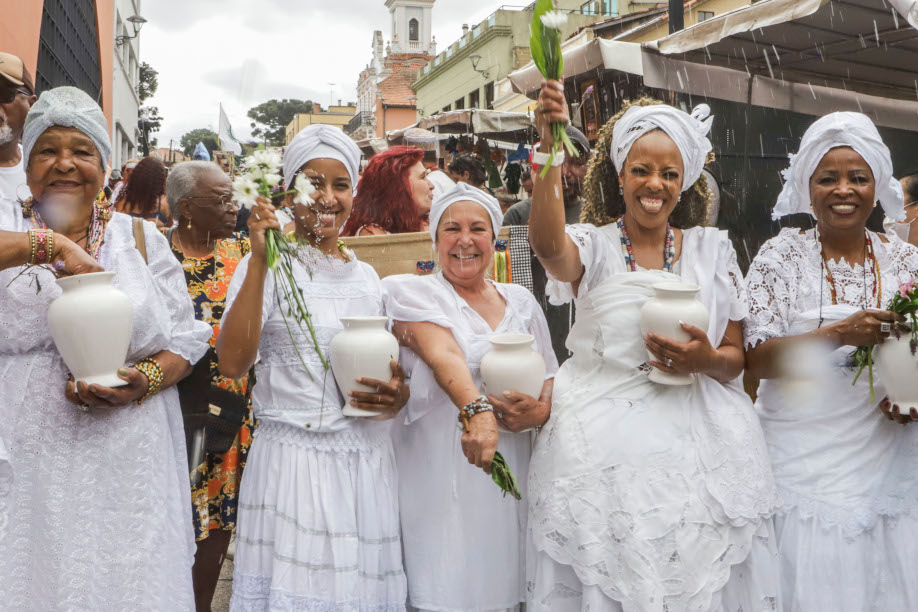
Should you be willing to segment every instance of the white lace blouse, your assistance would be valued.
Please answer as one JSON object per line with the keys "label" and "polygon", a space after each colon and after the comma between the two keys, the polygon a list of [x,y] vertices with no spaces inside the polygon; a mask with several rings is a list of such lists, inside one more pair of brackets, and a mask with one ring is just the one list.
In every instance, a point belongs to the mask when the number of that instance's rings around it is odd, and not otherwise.
{"label": "white lace blouse", "polygon": [[[270,271],[265,278],[262,313],[263,326],[256,365],[256,383],[253,390],[253,408],[257,419],[266,422],[282,423],[313,432],[329,432],[379,424],[374,422],[357,425],[364,420],[345,417],[341,413],[345,400],[338,388],[331,370],[325,371],[310,337],[302,332],[293,318],[289,317],[289,327],[282,314],[290,310],[288,302],[277,285],[276,274]],[[331,339],[343,328],[339,318],[350,316],[374,316],[383,314],[379,276],[371,266],[355,259],[349,262],[326,257],[314,249],[300,248],[300,259],[294,262],[295,277],[313,321],[320,348],[327,357]],[[250,254],[244,257],[237,268],[228,290],[226,312],[230,310],[238,295],[252,259]]]}

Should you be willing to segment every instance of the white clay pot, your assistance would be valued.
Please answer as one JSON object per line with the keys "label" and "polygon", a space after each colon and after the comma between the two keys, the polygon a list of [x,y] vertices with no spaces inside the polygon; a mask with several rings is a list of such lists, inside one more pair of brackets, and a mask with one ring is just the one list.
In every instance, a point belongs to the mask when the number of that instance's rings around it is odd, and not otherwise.
{"label": "white clay pot", "polygon": [[108,271],[61,278],[56,281],[63,291],[62,295],[52,302],[48,311],[48,322],[50,333],[60,354],[75,380],[112,388],[128,384],[116,374],[124,366],[131,338],[133,306],[129,296],[111,285],[116,272]]}
{"label": "white clay pot", "polygon": [[[709,324],[709,314],[707,309],[696,297],[701,288],[694,284],[677,282],[662,282],[652,286],[655,296],[646,302],[641,310],[640,324],[642,336],[652,332],[660,336],[682,343],[689,341],[691,337],[681,326],[680,321],[707,331]],[[653,368],[648,377],[652,382],[668,385],[691,385],[695,379],[693,374],[674,375]],[[648,350],[649,359],[653,361],[657,360]]]}
{"label": "white clay pot", "polygon": [[398,359],[399,349],[398,340],[385,328],[389,318],[382,316],[364,316],[362,317],[344,317],[339,319],[345,328],[335,335],[329,346],[330,360],[335,379],[345,399],[343,415],[353,417],[369,417],[378,416],[382,413],[360,409],[350,406],[350,399],[348,395],[350,391],[376,392],[376,389],[356,382],[356,378],[370,378],[388,382],[392,377],[390,363],[391,359]]}
{"label": "white clay pot", "polygon": [[516,391],[536,398],[540,396],[545,377],[546,366],[543,357],[531,347],[535,339],[531,334],[517,333],[504,333],[491,336],[492,349],[481,359],[480,367],[485,393],[503,399],[504,391]]}
{"label": "white clay pot", "polygon": [[[918,409],[918,356],[913,354],[909,345],[911,336],[910,332],[902,332],[898,338],[893,334],[877,347],[875,369],[876,374],[885,387],[890,401],[899,406],[901,414],[908,414],[912,408]],[[864,372],[861,377],[866,377],[868,373]]]}

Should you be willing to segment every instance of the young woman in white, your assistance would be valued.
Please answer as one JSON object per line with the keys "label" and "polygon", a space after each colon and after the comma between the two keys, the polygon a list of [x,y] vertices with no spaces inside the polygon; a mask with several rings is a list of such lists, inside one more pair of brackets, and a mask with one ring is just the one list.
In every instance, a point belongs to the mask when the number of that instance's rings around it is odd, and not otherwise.
{"label": "young woman in white", "polygon": [[[514,609],[524,600],[524,533],[526,517],[526,478],[529,463],[532,429],[545,423],[550,409],[552,380],[557,367],[544,314],[532,294],[522,286],[493,282],[485,276],[492,264],[495,238],[500,229],[502,214],[496,199],[461,182],[433,204],[429,223],[442,271],[430,276],[400,275],[383,279],[385,309],[394,322],[394,331],[406,348],[402,355],[412,378],[412,396],[404,416],[396,418],[393,435],[399,472],[399,497],[410,607],[422,610],[479,612]],[[479,362],[491,348],[491,335],[510,332],[530,334],[535,338],[533,348],[541,354],[546,364],[546,379],[538,398],[515,392],[477,402],[484,410],[470,418],[468,432],[457,428],[457,409],[475,403],[484,392]],[[492,458],[498,449],[524,489],[522,502],[504,495],[489,477]]]}
{"label": "young woman in white", "polygon": [[[815,218],[816,229],[804,231],[789,227],[761,247],[746,277],[750,308],[744,325],[749,372],[762,380],[756,405],[764,430],[782,503],[775,521],[786,609],[793,612],[820,610],[852,612],[918,609],[918,585],[910,574],[918,561],[918,430],[914,424],[904,427],[886,418],[878,407],[886,392],[876,369],[872,398],[867,370],[852,384],[858,372],[850,360],[856,346],[879,344],[891,334],[899,316],[884,310],[902,282],[913,279],[918,269],[918,249],[905,242],[866,230],[866,223],[878,200],[889,219],[904,219],[902,189],[892,175],[891,155],[871,121],[860,113],[834,113],[817,120],[804,134],[799,151],[792,159],[773,216],[810,212]],[[894,414],[906,425],[911,416]]]}
{"label": "young woman in white", "polygon": [[[225,376],[238,377],[255,364],[256,382],[253,392],[253,410],[258,423],[241,486],[231,610],[240,611],[328,610],[333,611],[368,610],[383,612],[404,610],[406,595],[399,531],[396,473],[388,423],[342,416],[344,402],[393,416],[408,398],[401,368],[393,361],[391,381],[366,381],[380,391],[343,398],[331,371],[325,371],[308,334],[304,334],[293,320],[284,321],[290,304],[277,287],[278,275],[266,267],[265,230],[280,227],[269,201],[260,199],[249,220],[252,251],[238,266],[228,292],[226,312],[217,346],[220,370]],[[297,284],[311,313],[320,349],[326,355],[333,336],[342,329],[341,317],[383,314],[379,279],[372,267],[356,260],[348,250],[338,248],[338,233],[350,212],[361,152],[339,129],[315,125],[300,132],[285,151],[284,170],[288,188],[302,172],[316,188],[313,205],[293,204],[298,250],[294,268]]]}
{"label": "young woman in white", "polygon": [[[706,136],[711,124],[700,107],[694,117],[667,105],[633,106],[605,127],[586,182],[603,186],[586,190],[594,195],[593,215],[602,225],[565,225],[558,166],[536,180],[530,222],[530,244],[551,277],[547,291],[554,302],[575,300],[577,317],[566,344],[574,355],[561,367],[555,382],[551,417],[537,438],[530,467],[530,532],[535,552],[530,558],[527,609],[551,611],[772,611],[780,607],[771,516],[777,501],[762,433],[740,379],[744,363],[741,322],[746,313],[745,295],[735,253],[726,232],[700,226],[706,213],[705,185],[700,175],[711,146]],[[706,330],[683,325],[692,338],[685,344],[653,334],[641,337],[640,308],[653,294],[653,284],[676,281],[699,285],[698,297],[711,314]],[[568,121],[562,85],[554,81],[544,82],[537,112],[543,153],[553,145],[549,121]],[[649,381],[648,370],[695,375],[691,386],[668,386]]]}

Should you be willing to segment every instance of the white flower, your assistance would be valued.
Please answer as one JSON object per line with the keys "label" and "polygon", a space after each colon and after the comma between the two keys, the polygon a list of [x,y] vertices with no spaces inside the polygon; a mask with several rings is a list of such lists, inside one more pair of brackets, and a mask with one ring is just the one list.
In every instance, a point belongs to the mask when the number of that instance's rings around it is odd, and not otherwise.
{"label": "white flower", "polygon": [[310,180],[302,174],[299,174],[294,181],[294,190],[297,194],[294,198],[294,203],[308,206],[309,205],[314,203],[314,199],[311,197],[317,190]]}
{"label": "white flower", "polygon": [[257,182],[249,175],[244,174],[234,178],[233,185],[233,192],[234,200],[243,207],[250,208],[256,204],[256,199],[259,195]]}
{"label": "white flower", "polygon": [[280,174],[270,173],[265,173],[262,179],[268,186],[273,188],[281,183],[283,179]]}
{"label": "white flower", "polygon": [[567,24],[568,18],[566,14],[556,11],[549,11],[540,17],[540,19],[544,27],[552,29],[559,30]]}
{"label": "white flower", "polygon": [[259,168],[267,172],[274,173],[282,164],[282,159],[280,155],[273,151],[263,150],[257,150],[249,157],[247,166],[250,168]]}

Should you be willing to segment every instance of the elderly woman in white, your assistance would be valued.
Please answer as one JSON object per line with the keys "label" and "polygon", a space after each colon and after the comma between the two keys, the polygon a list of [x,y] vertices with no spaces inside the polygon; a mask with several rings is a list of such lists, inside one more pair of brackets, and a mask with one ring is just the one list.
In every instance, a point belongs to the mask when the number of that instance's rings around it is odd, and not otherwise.
{"label": "elderly woman in white", "polygon": [[[745,296],[735,252],[725,231],[688,225],[705,216],[701,172],[711,145],[706,136],[711,124],[700,107],[697,118],[667,105],[631,106],[614,124],[609,169],[615,184],[603,199],[613,222],[598,228],[589,224],[565,226],[559,168],[553,167],[535,183],[530,229],[532,247],[552,278],[547,291],[554,302],[576,300],[577,318],[566,343],[573,354],[557,375],[551,417],[537,439],[530,468],[530,529],[536,551],[530,564],[528,609],[552,611],[705,611],[774,610],[778,603],[775,551],[770,518],[777,500],[761,430],[740,381],[743,365],[741,322],[746,313]],[[710,323],[703,329],[682,324],[691,339],[685,343],[640,331],[640,313],[656,282],[690,282],[700,287],[698,298],[710,312]],[[568,120],[562,87],[559,82],[545,81],[540,96],[538,118],[544,153],[552,146],[549,122]],[[690,386],[668,386],[648,380],[649,367],[670,373],[695,375]]]}
{"label": "elderly woman in white", "polygon": [[[192,527],[188,513],[190,493],[183,426],[175,384],[205,352],[211,331],[207,324],[196,321],[182,271],[163,236],[150,223],[143,223],[145,249],[137,245],[131,218],[96,204],[111,151],[106,117],[95,101],[77,88],[63,87],[45,91],[26,117],[23,145],[27,181],[33,198],[24,202],[0,202],[0,416],[15,477],[10,487],[0,460],[0,508],[9,503],[9,530],[0,543],[0,607],[10,610],[165,610],[188,611],[195,609],[190,574],[194,551]],[[53,274],[104,270],[115,272],[114,285],[132,299],[133,325],[126,366],[118,371],[125,384],[115,388],[68,380],[68,370],[49,335],[48,306],[62,294]],[[48,251],[29,252],[29,237],[47,241]],[[8,486],[8,503],[2,499]]]}
{"label": "elderly woman in white", "polygon": [[[391,381],[362,381],[378,388],[378,393],[359,393],[343,398],[331,371],[325,371],[315,346],[289,314],[291,302],[279,287],[279,274],[267,268],[265,231],[280,228],[273,206],[262,197],[248,220],[252,250],[240,263],[228,289],[227,306],[216,348],[220,372],[236,379],[255,365],[256,379],[252,398],[254,414],[258,422],[241,485],[231,611],[316,610],[366,610],[396,612],[405,609],[406,589],[399,534],[396,474],[388,423],[343,415],[344,402],[392,417],[408,399],[403,373],[393,360]],[[380,280],[371,266],[361,262],[338,243],[338,233],[351,211],[361,152],[340,129],[315,124],[298,133],[284,154],[284,176],[289,189],[302,173],[315,187],[312,204],[295,203],[289,194],[287,205],[293,209],[297,250],[293,265],[296,282],[313,320],[319,350],[327,354],[331,340],[343,327],[340,317],[382,315]]]}
{"label": "elderly woman in white", "polygon": [[[763,426],[783,504],[775,518],[786,610],[804,612],[815,611],[918,610],[918,584],[912,574],[918,560],[918,430],[914,424],[904,427],[885,418],[878,406],[886,391],[876,371],[872,398],[866,370],[852,386],[857,370],[850,362],[854,346],[878,344],[892,332],[899,315],[883,310],[903,282],[918,273],[918,248],[867,230],[865,225],[878,200],[889,219],[904,218],[902,189],[893,177],[891,156],[870,118],[858,113],[833,113],[816,121],[804,134],[798,153],[792,159],[773,216],[810,212],[816,219],[816,229],[805,231],[788,228],[762,246],[746,277],[750,305],[744,328],[749,372],[762,380],[756,405]],[[910,415],[897,415],[907,424]]]}
{"label": "elderly woman in white", "polygon": [[[496,283],[485,277],[493,258],[495,238],[501,227],[502,214],[498,202],[483,191],[459,183],[432,205],[429,227],[443,271],[431,276],[402,275],[383,279],[385,310],[394,323],[394,331],[404,346],[403,359],[412,376],[412,397],[407,406],[407,416],[396,419],[393,435],[399,472],[399,498],[410,607],[422,610],[455,611],[479,611],[515,608],[524,598],[524,530],[526,519],[525,483],[530,453],[531,429],[542,425],[549,415],[553,377],[557,367],[545,318],[534,297],[522,286]],[[506,332],[530,333],[546,364],[546,379],[538,398],[510,391],[502,398],[482,398],[481,359],[490,348],[490,336]],[[523,486],[524,502],[504,495],[487,474],[498,449]],[[468,430],[463,432],[456,425],[460,412],[471,407]]]}

